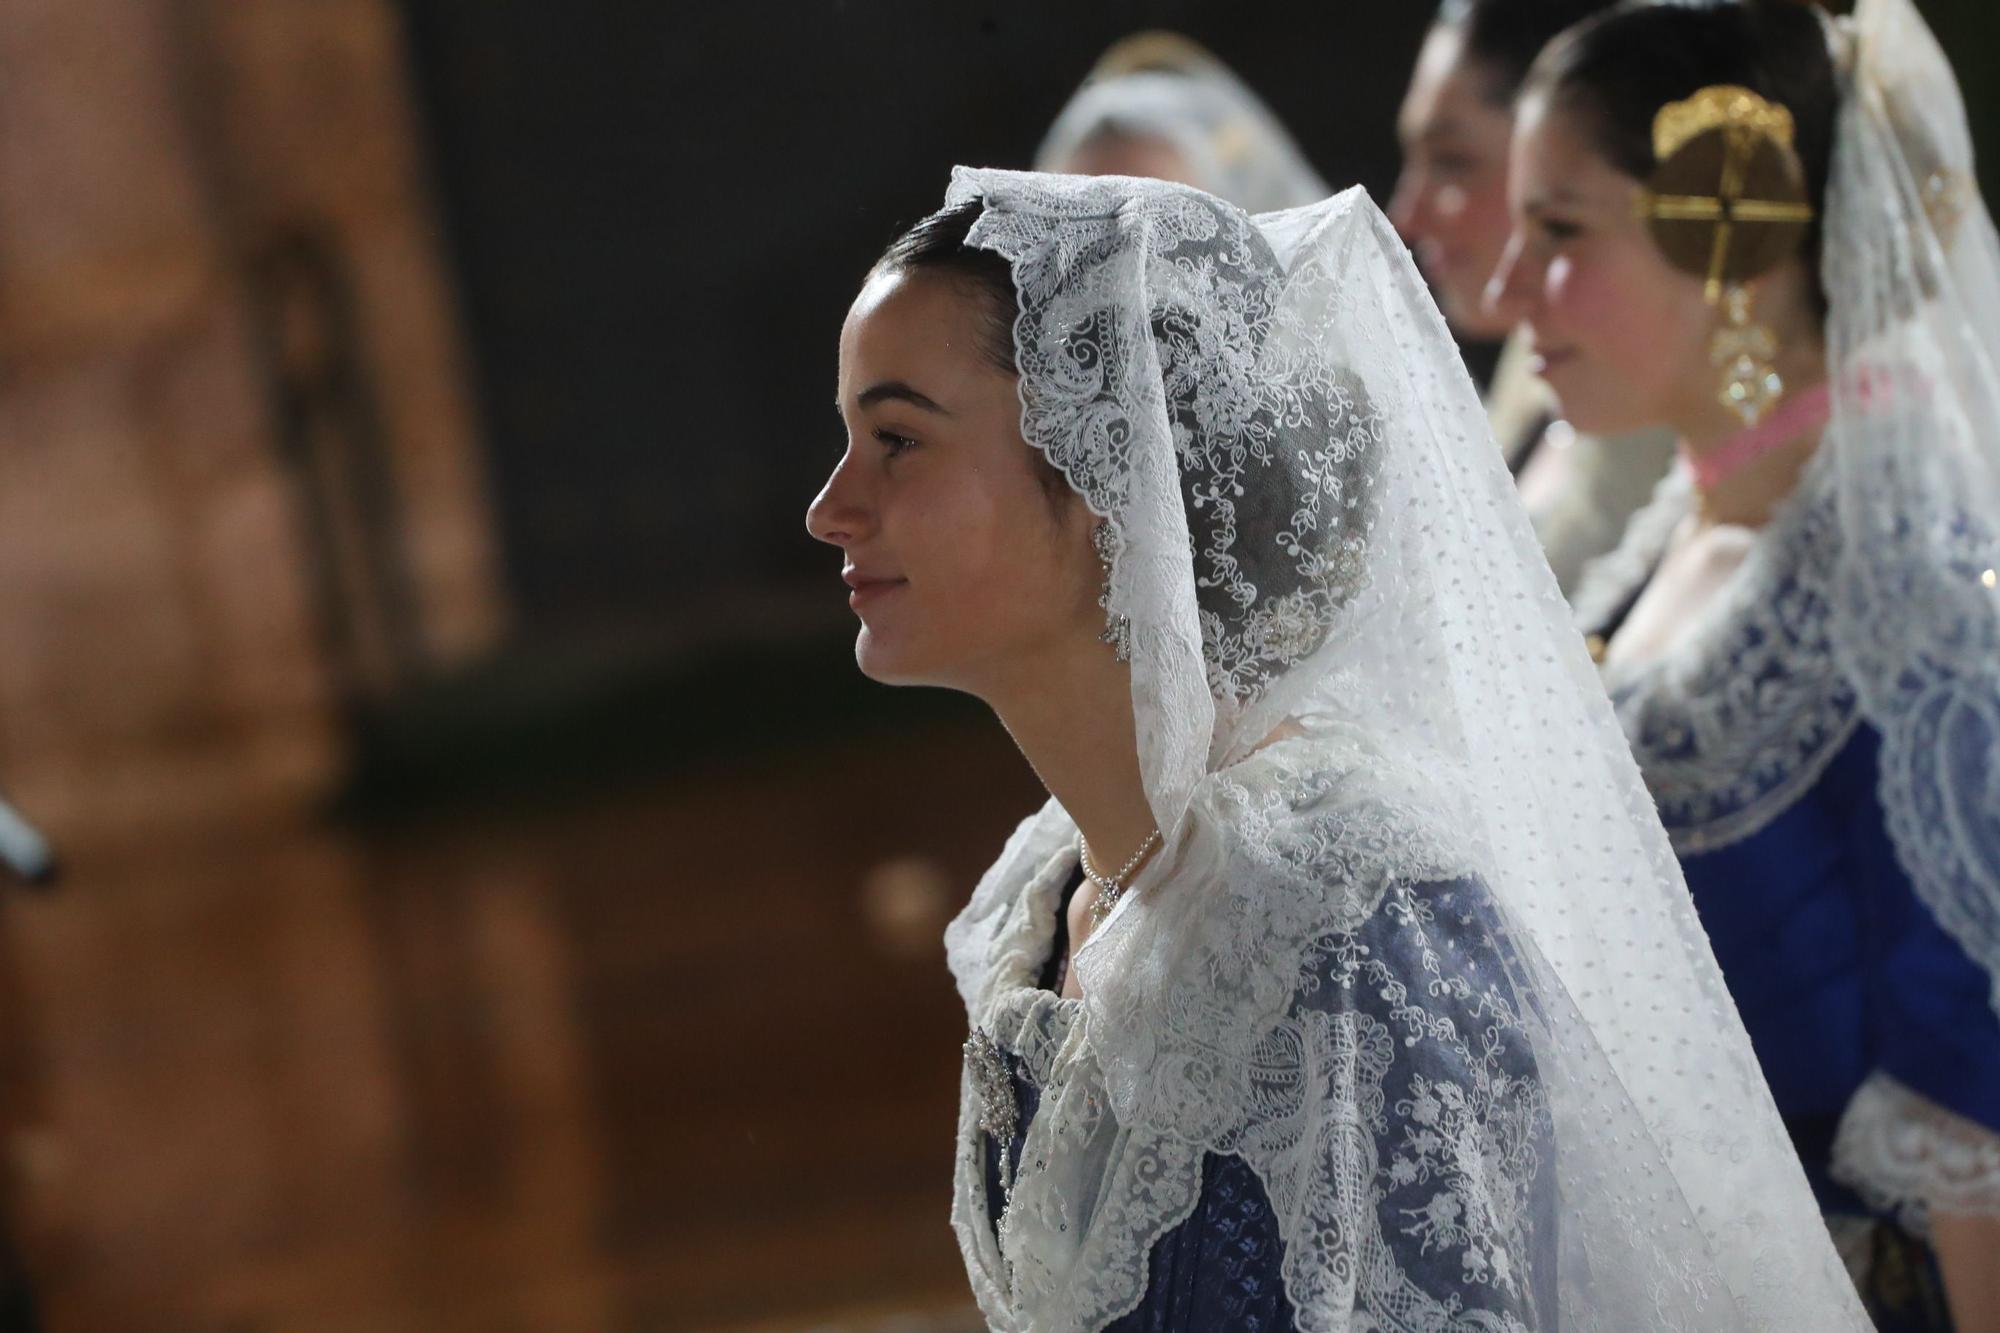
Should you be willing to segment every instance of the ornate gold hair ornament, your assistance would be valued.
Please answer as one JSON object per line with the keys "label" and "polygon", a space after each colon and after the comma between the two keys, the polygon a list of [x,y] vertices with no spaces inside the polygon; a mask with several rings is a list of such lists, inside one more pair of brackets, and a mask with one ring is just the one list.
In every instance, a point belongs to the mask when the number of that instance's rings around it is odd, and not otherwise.
{"label": "ornate gold hair ornament", "polygon": [[1756,425],[1787,391],[1777,363],[1779,348],[1774,330],[1754,320],[1750,281],[1798,253],[1814,214],[1808,200],[1803,166],[1794,148],[1795,126],[1790,110],[1738,85],[1712,85],[1658,109],[1652,126],[1655,169],[1636,200],[1636,211],[1671,264],[1705,279],[1705,299],[1724,313],[1710,344],[1711,361],[1723,374],[1718,400],[1750,426]]}
{"label": "ornate gold hair ornament", "polygon": [[1707,300],[1720,305],[1725,286],[1748,281],[1795,253],[1814,214],[1807,200],[1803,169],[1793,145],[1796,130],[1789,110],[1742,86],[1712,85],[1659,109],[1652,124],[1656,168],[1647,186],[1641,190],[1635,207],[1672,263],[1705,277]]}
{"label": "ornate gold hair ornament", "polygon": [[1686,100],[1668,103],[1656,113],[1653,126],[1654,157],[1662,163],[1698,134],[1718,128],[1774,138],[1786,149],[1794,146],[1795,124],[1788,107],[1772,103],[1748,89],[1732,85],[1713,85],[1703,88]]}

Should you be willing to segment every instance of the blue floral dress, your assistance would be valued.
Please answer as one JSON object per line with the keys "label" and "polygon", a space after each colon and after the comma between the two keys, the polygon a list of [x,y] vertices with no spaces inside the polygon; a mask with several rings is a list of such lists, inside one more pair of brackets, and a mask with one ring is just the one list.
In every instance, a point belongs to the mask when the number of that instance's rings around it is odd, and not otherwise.
{"label": "blue floral dress", "polygon": [[[1992,1007],[1993,979],[1944,929],[1914,888],[1880,800],[1882,737],[1864,716],[1832,643],[1824,600],[1796,573],[1804,561],[1825,565],[1833,518],[1810,473],[1798,496],[1773,519],[1729,584],[1659,661],[1608,679],[1613,701],[1680,858],[1691,896],[1822,1211],[1877,1326],[1886,1333],[1939,1333],[1952,1327],[1934,1257],[1925,1239],[1925,1159],[1989,1160],[1990,1186],[2000,1186],[2000,1019]],[[1597,649],[1615,633],[1645,588],[1687,501],[1684,478],[1676,477],[1577,593],[1578,619]]]}
{"label": "blue floral dress", "polygon": [[[1206,1153],[1199,1198],[1191,1214],[1155,1241],[1148,1259],[1148,1285],[1139,1306],[1107,1326],[1107,1333],[1271,1333],[1296,1327],[1283,1282],[1284,1243],[1266,1189],[1254,1171],[1236,1154]],[[1388,959],[1423,949],[1449,951],[1445,969],[1456,974],[1500,976],[1509,969],[1508,955],[1482,887],[1472,881],[1422,885],[1417,894],[1451,930],[1435,932],[1419,945],[1391,913],[1378,912],[1360,932],[1360,951]],[[1422,1282],[1426,1269],[1434,1270],[1441,1290],[1463,1285],[1468,1253],[1447,1242],[1457,1220],[1448,1215],[1454,1195],[1425,1189],[1413,1159],[1407,1171],[1390,1173],[1403,1187],[1382,1202],[1405,1241],[1398,1251],[1412,1277]],[[1006,1144],[984,1135],[987,1222],[998,1229],[1005,1207],[1004,1180],[1018,1176],[1028,1130],[1039,1105],[1040,1091],[1018,1057],[1007,1055],[1018,1126]],[[1555,1263],[1534,1262],[1525,1281],[1494,1274],[1477,1287],[1490,1295],[1490,1328],[1556,1328]],[[1390,1097],[1393,1122],[1389,1139],[1422,1145],[1442,1108],[1427,1102],[1416,1078],[1406,1075],[1400,1096]],[[1554,1248],[1558,1228],[1553,1147],[1543,1136],[1529,1210],[1538,1220],[1538,1245]],[[1061,896],[1054,943],[1039,982],[1045,991],[1061,992],[1068,949],[1067,910],[1082,877],[1079,869]],[[1501,1058],[1515,1076],[1534,1079],[1533,1059],[1523,1046]],[[1450,1016],[1469,1032],[1487,1025],[1469,1008]],[[1370,997],[1386,1013],[1390,1002],[1379,994]]]}

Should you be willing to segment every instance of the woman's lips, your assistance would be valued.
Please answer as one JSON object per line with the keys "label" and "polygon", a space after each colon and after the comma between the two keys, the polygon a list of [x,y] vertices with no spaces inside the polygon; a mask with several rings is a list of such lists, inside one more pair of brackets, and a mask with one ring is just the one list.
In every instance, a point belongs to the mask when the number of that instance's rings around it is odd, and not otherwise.
{"label": "woman's lips", "polygon": [[848,600],[851,608],[858,609],[889,594],[907,585],[901,580],[885,581],[887,580],[862,585],[851,592]]}
{"label": "woman's lips", "polygon": [[851,588],[849,599],[850,607],[857,609],[866,603],[877,599],[907,585],[907,581],[899,578],[886,578],[862,575],[850,570],[843,572],[843,579]]}

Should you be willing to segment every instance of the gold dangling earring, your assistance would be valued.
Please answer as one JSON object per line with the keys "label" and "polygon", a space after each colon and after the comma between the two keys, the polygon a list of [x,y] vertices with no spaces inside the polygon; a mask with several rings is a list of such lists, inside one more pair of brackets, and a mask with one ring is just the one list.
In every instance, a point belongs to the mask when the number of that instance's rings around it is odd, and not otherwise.
{"label": "gold dangling earring", "polygon": [[1774,363],[1779,347],[1776,335],[1769,326],[1752,322],[1752,295],[1747,286],[1732,283],[1726,289],[1723,302],[1728,322],[1714,332],[1710,342],[1711,364],[1723,370],[1723,381],[1717,400],[1740,417],[1746,427],[1755,426],[1782,397],[1786,386]]}

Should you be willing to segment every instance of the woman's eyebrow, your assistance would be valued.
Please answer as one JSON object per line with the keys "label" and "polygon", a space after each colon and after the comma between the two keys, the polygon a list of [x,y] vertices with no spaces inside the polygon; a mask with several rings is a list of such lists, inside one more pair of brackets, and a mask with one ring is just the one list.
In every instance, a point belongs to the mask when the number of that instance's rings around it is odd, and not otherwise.
{"label": "woman's eyebrow", "polygon": [[1592,201],[1586,196],[1567,186],[1558,186],[1544,194],[1522,201],[1522,210],[1528,217],[1539,218],[1552,211],[1558,212],[1589,207]]}
{"label": "woman's eyebrow", "polygon": [[886,401],[899,401],[935,414],[948,417],[952,415],[948,410],[934,400],[903,381],[885,381],[872,386],[858,394],[857,403],[864,408]]}

